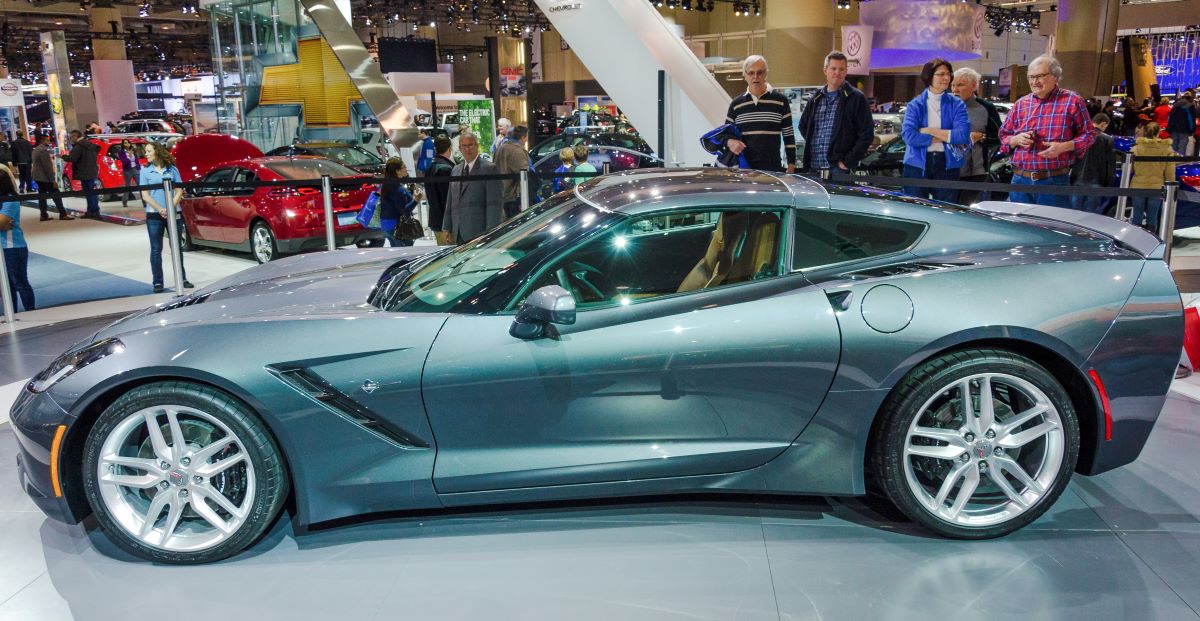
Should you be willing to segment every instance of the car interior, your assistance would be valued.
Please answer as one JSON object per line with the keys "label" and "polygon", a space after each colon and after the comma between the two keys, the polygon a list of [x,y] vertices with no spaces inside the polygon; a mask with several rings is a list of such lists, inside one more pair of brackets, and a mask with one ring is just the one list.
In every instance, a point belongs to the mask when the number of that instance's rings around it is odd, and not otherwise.
{"label": "car interior", "polygon": [[632,303],[637,300],[714,288],[780,275],[782,215],[775,211],[746,210],[742,211],[709,211],[655,215],[627,221],[611,232],[585,243],[544,268],[528,290],[549,285],[559,285],[571,292],[580,308]]}

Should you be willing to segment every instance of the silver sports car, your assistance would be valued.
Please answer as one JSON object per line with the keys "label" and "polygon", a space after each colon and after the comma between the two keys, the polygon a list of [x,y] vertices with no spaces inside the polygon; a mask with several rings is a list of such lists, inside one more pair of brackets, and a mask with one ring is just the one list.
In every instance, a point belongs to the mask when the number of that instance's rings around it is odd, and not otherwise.
{"label": "silver sports car", "polygon": [[264,264],[187,296],[122,319],[73,347],[30,382],[12,410],[23,487],[49,516],[73,523],[92,513],[115,543],[141,557],[169,563],[207,562],[235,555],[261,537],[292,496],[299,527],[370,512],[515,502],[695,492],[837,495],[884,494],[913,520],[944,536],[971,539],[1005,535],[1033,521],[1055,502],[1073,474],[1093,475],[1136,460],[1164,404],[1182,343],[1182,306],[1157,237],[1102,216],[1027,205],[988,202],[971,209],[916,200],[881,191],[750,171],[680,169],[635,171],[598,178],[548,200],[459,248],[404,248],[324,253]]}

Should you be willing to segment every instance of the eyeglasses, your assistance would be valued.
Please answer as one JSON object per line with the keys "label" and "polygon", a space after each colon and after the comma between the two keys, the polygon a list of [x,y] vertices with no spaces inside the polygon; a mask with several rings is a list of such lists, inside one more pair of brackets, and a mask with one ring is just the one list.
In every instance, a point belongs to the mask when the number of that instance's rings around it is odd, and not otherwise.
{"label": "eyeglasses", "polygon": [[1040,74],[1032,74],[1028,76],[1028,80],[1032,82],[1038,80],[1053,76],[1049,73],[1042,73]]}

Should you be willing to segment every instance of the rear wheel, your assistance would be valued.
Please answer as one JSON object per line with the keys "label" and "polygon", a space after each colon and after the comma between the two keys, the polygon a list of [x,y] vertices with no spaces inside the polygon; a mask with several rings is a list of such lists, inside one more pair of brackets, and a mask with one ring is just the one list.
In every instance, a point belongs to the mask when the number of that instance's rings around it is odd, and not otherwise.
{"label": "rear wheel", "polygon": [[101,414],[86,441],[83,460],[85,493],[97,520],[116,544],[139,557],[154,561],[182,564],[212,562],[234,555],[261,538],[280,511],[290,486],[281,453],[261,421],[241,403],[210,387],[180,382],[162,382],[140,386],[121,397]]}
{"label": "rear wheel", "polygon": [[1078,421],[1069,397],[1060,383],[1046,370],[1027,358],[1002,350],[973,350],[952,353],[932,361],[909,375],[885,405],[875,441],[874,470],[886,495],[911,519],[943,535],[956,538],[979,539],[1001,536],[1022,528],[1042,515],[1065,489],[1076,463],[1080,444]]}
{"label": "rear wheel", "polygon": [[274,235],[269,226],[265,222],[259,221],[252,226],[250,238],[252,254],[260,264],[269,262],[275,258],[278,253],[276,240]]}

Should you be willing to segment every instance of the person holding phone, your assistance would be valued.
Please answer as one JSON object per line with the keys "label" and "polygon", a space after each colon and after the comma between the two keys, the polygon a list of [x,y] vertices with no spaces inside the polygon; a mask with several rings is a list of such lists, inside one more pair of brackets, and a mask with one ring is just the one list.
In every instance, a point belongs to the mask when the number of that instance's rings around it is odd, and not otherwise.
{"label": "person holding phone", "polygon": [[[1061,88],[1062,66],[1055,57],[1043,55],[1033,59],[1028,68],[1028,79],[1032,92],[1018,100],[1000,128],[1001,153],[1012,154],[1013,184],[1036,186],[1069,186],[1071,168],[1095,141],[1095,131],[1083,98],[1073,91]],[[1070,208],[1071,196],[1031,192],[1010,192],[1009,201]]]}

